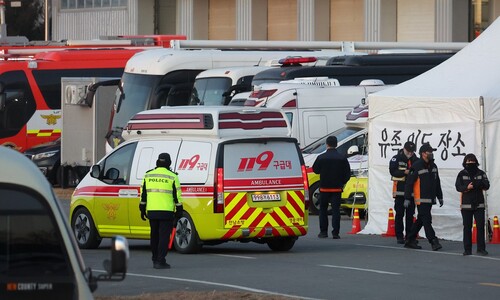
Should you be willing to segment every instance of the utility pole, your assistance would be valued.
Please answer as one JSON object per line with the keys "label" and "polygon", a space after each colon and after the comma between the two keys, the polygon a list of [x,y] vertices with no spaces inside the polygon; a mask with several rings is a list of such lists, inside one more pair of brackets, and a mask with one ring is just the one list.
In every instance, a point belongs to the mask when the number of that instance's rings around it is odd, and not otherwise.
{"label": "utility pole", "polygon": [[49,0],[44,0],[44,18],[45,36],[45,41],[49,41],[50,40],[49,31]]}

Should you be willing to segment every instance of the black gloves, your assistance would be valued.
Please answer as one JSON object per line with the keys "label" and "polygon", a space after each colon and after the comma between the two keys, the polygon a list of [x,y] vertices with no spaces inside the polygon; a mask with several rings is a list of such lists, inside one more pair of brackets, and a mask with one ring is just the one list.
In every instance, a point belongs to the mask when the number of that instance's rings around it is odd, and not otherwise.
{"label": "black gloves", "polygon": [[146,205],[144,204],[139,204],[139,208],[141,212],[141,219],[145,221],[146,221],[147,217],[146,209]]}
{"label": "black gloves", "polygon": [[443,200],[444,199],[438,199],[440,206],[441,207],[442,207],[444,203]]}
{"label": "black gloves", "polygon": [[183,205],[181,204],[176,204],[175,209],[175,216],[178,220],[179,219],[183,216]]}

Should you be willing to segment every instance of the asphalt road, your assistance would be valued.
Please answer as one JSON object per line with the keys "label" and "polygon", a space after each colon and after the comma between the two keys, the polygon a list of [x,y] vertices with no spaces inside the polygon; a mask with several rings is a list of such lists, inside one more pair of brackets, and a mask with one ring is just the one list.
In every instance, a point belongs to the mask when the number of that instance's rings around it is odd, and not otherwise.
{"label": "asphalt road", "polygon": [[[121,282],[100,282],[94,296],[135,295],[173,291],[246,291],[281,295],[299,299],[484,299],[497,299],[500,289],[500,278],[497,273],[500,268],[500,244],[486,244],[490,255],[486,257],[474,256],[463,257],[462,242],[442,241],[443,249],[436,252],[430,251],[430,244],[424,239],[419,240],[424,250],[410,250],[396,244],[395,238],[383,237],[376,235],[350,235],[351,222],[345,215],[341,225],[341,239],[318,239],[318,216],[310,216],[310,232],[298,240],[291,251],[283,253],[272,252],[266,245],[231,242],[215,246],[205,246],[200,254],[184,255],[174,252],[169,253],[167,260],[173,267],[168,270],[156,270],[152,268],[148,241],[129,240],[131,253],[127,278]],[[103,270],[102,261],[109,257],[109,239],[105,239],[98,250],[82,250],[85,263],[97,274]],[[68,212],[69,200],[61,202]]]}

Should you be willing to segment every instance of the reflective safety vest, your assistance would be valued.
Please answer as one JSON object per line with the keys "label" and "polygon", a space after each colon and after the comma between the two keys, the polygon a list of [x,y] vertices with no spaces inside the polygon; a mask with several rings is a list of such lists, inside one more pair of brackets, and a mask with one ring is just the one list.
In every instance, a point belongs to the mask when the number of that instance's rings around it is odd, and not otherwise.
{"label": "reflective safety vest", "polygon": [[179,180],[177,174],[163,167],[159,167],[147,172],[144,177],[142,187],[146,187],[147,198],[146,211],[175,211],[174,185],[175,187],[176,197],[178,203],[182,203],[181,194],[181,189]]}

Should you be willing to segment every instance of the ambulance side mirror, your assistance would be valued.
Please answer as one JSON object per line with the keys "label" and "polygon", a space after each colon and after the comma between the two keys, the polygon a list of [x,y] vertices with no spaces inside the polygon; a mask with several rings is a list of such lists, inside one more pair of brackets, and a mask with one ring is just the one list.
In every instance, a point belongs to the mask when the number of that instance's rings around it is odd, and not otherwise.
{"label": "ambulance side mirror", "polygon": [[101,170],[100,171],[100,166],[98,165],[94,165],[91,167],[90,176],[93,178],[99,178]]}

